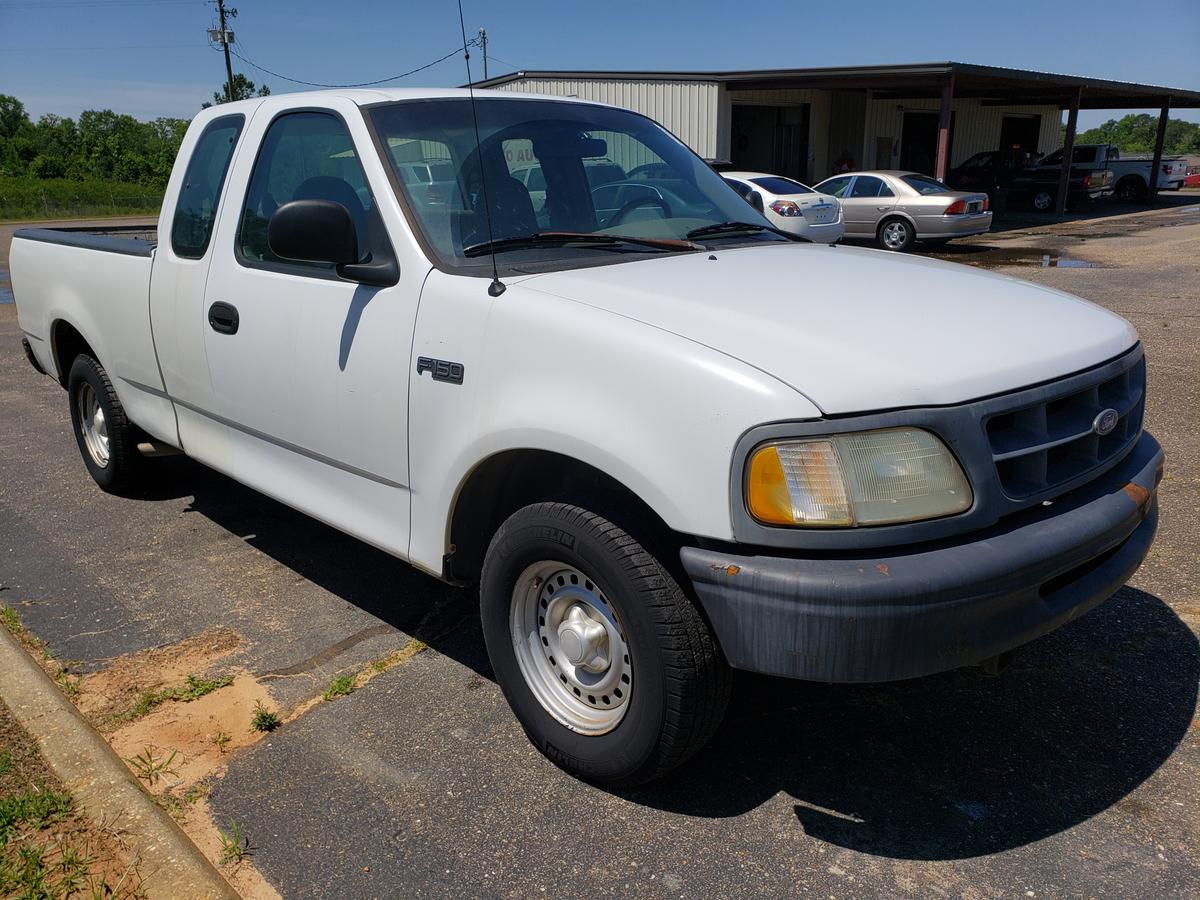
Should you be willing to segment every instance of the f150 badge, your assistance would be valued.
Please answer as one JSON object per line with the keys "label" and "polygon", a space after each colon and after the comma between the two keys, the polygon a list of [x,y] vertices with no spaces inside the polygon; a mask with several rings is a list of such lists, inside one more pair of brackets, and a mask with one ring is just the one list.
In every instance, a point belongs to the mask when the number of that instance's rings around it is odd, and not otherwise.
{"label": "f150 badge", "polygon": [[464,377],[464,367],[462,363],[426,357],[419,357],[416,364],[416,371],[419,376],[428,371],[432,373],[433,380],[462,385]]}

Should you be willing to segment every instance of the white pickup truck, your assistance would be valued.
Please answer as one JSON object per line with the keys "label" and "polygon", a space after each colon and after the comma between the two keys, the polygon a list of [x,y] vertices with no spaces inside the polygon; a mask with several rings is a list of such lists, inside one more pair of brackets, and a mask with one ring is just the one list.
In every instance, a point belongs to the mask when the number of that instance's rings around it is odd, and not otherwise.
{"label": "white pickup truck", "polygon": [[[1119,316],[1073,296],[962,266],[871,250],[801,243],[775,231],[697,156],[650,119],[621,109],[564,99],[446,89],[299,93],[220,105],[196,116],[170,179],[155,241],[71,230],[21,229],[11,247],[11,278],[30,362],[64,386],[82,459],[96,482],[110,492],[134,488],[149,456],[174,449],[455,584],[479,581],[482,625],[497,680],[532,742],[562,768],[596,782],[628,785],[654,778],[702,747],[723,717],[734,668],[829,682],[887,681],[986,663],[1080,615],[1116,591],[1141,563],[1155,534],[1163,452],[1142,426],[1146,364],[1135,329]],[[637,193],[620,209],[597,209],[585,168],[594,159],[610,160],[665,190]],[[515,169],[537,163],[546,177],[545,201],[537,211]],[[403,175],[415,163],[454,175],[433,185]]]}
{"label": "white pickup truck", "polygon": [[[1118,147],[1106,144],[1075,144],[1073,152],[1073,170],[1107,171],[1111,173],[1112,191],[1119,200],[1130,201],[1144,200],[1148,195],[1153,159],[1145,157],[1122,157]],[[1183,185],[1186,174],[1186,161],[1181,157],[1163,157],[1160,162],[1160,169],[1156,182],[1156,190],[1179,190]],[[1062,163],[1062,148],[1039,162],[1039,167],[1060,168]]]}

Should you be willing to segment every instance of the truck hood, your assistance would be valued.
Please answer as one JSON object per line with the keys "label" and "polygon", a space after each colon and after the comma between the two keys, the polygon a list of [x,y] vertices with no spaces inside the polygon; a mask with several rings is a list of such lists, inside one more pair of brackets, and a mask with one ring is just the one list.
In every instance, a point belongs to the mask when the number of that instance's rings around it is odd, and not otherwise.
{"label": "truck hood", "polygon": [[805,395],[826,414],[957,403],[1021,388],[1085,369],[1120,354],[1138,341],[1135,329],[1122,318],[1090,302],[1059,291],[963,265],[881,251],[812,244],[784,244],[657,257],[642,261],[537,275],[521,286],[596,307],[693,340],[766,372]]}

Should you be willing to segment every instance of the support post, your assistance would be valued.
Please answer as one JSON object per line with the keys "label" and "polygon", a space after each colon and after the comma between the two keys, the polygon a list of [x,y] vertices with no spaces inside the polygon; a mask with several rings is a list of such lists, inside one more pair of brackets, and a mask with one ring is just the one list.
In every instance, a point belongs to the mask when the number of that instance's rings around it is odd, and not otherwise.
{"label": "support post", "polygon": [[1163,151],[1166,130],[1169,118],[1170,100],[1168,96],[1161,107],[1156,138],[1153,160],[1147,194],[1147,200],[1152,201],[1156,196],[1158,181],[1161,170]]}
{"label": "support post", "polygon": [[1073,166],[1073,152],[1077,127],[1077,123],[1082,91],[1080,86],[1071,98],[1070,102],[1067,126],[1063,150],[1063,161],[1059,178],[1056,205],[1056,214],[1060,216],[1064,215],[1069,191],[1070,179]]}
{"label": "support post", "polygon": [[938,126],[934,177],[940,181],[945,181],[949,167],[949,153],[954,87],[954,77],[952,73],[942,87]]}

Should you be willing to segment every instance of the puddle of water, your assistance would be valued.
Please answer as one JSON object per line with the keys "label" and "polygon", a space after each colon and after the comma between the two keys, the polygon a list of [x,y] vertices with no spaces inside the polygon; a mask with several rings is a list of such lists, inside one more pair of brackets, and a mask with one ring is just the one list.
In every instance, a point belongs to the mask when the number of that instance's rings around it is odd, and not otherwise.
{"label": "puddle of water", "polygon": [[0,304],[11,304],[15,302],[11,289],[8,272],[4,270],[0,270]]}
{"label": "puddle of water", "polygon": [[1071,257],[1058,250],[1047,250],[1043,248],[1023,248],[1001,249],[994,248],[985,254],[970,260],[970,264],[986,268],[995,268],[1007,266],[1016,266],[1046,268],[1105,268],[1104,264]]}

